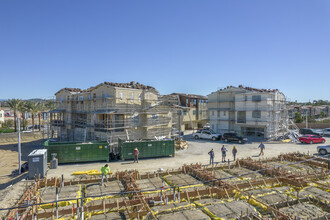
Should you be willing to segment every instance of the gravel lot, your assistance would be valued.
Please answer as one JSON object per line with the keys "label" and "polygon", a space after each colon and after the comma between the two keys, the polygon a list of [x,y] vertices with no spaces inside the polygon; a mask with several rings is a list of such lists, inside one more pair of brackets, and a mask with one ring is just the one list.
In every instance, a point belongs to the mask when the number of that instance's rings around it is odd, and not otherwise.
{"label": "gravel lot", "polygon": [[[138,164],[134,163],[131,161],[117,161],[109,163],[110,168],[113,172],[133,169],[137,169],[141,172],[154,172],[160,168],[167,169],[176,169],[185,164],[197,163],[208,164],[209,160],[208,152],[213,148],[215,152],[215,162],[221,163],[221,148],[223,144],[228,150],[226,159],[233,160],[231,152],[233,146],[236,146],[238,151],[237,158],[242,158],[251,157],[254,159],[259,160],[259,158],[268,158],[277,156],[281,153],[300,152],[313,154],[317,153],[316,148],[318,144],[309,145],[311,144],[277,143],[265,143],[265,155],[261,157],[258,156],[259,152],[258,146],[259,142],[245,144],[229,143],[223,143],[222,141],[200,140],[195,140],[191,135],[187,135],[183,138],[188,142],[188,149],[179,151],[177,151],[175,157],[168,157],[153,159],[141,159]],[[99,170],[106,162],[98,162],[96,163],[86,163],[61,165],[55,170],[49,170],[48,177],[54,177],[63,174],[66,179],[70,179],[74,178],[71,174],[76,171],[81,171],[95,169]],[[330,138],[326,138],[328,144],[330,142]]]}

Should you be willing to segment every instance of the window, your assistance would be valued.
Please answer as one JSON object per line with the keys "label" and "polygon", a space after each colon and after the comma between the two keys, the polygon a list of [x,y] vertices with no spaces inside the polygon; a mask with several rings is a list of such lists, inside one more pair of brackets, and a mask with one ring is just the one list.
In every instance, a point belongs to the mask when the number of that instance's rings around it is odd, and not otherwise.
{"label": "window", "polygon": [[142,93],[140,93],[139,96],[139,101],[141,101],[142,97]]}
{"label": "window", "polygon": [[253,95],[252,97],[252,101],[257,102],[261,101],[261,95]]}
{"label": "window", "polygon": [[70,100],[70,96],[67,96],[67,102],[68,104]]}
{"label": "window", "polygon": [[254,110],[252,113],[252,118],[261,118],[261,111],[259,110]]}
{"label": "window", "polygon": [[124,128],[123,127],[125,126],[124,119],[124,115],[119,114],[115,114],[115,120],[116,122],[114,127],[118,128],[113,131],[116,132],[120,132],[124,131]]}
{"label": "window", "polygon": [[212,111],[212,116],[214,116],[214,111]]}
{"label": "window", "polygon": [[217,111],[217,116],[220,117],[220,110]]}
{"label": "window", "polygon": [[158,114],[152,114],[152,116],[151,117],[154,122],[158,121]]}
{"label": "window", "polygon": [[92,95],[88,94],[88,100],[91,100],[91,96]]}
{"label": "window", "polygon": [[80,97],[76,96],[76,104],[80,103],[79,102],[79,98]]}
{"label": "window", "polygon": [[83,104],[83,100],[84,100],[83,96],[80,96],[80,100],[81,104]]}
{"label": "window", "polygon": [[96,99],[96,93],[93,93],[93,100],[95,103]]}
{"label": "window", "polygon": [[120,99],[121,100],[123,100],[123,93],[119,93]]}
{"label": "window", "polygon": [[183,111],[184,115],[187,115],[187,110],[185,110]]}
{"label": "window", "polygon": [[237,123],[246,123],[246,111],[238,111],[237,114]]}
{"label": "window", "polygon": [[211,125],[212,129],[213,131],[214,129],[214,124]]}
{"label": "window", "polygon": [[139,115],[135,115],[137,116],[133,116],[133,122],[135,126],[138,126],[140,122],[140,118]]}
{"label": "window", "polygon": [[189,104],[189,99],[186,99],[186,106],[190,105]]}
{"label": "window", "polygon": [[195,98],[193,102],[194,104],[196,107],[196,100]]}
{"label": "window", "polygon": [[226,111],[224,111],[223,114],[223,116],[226,116]]}
{"label": "window", "polygon": [[193,115],[196,115],[196,110],[193,110]]}
{"label": "window", "polygon": [[110,95],[106,93],[106,94],[101,95],[104,97],[102,97],[103,99],[104,104],[106,101],[110,96]]}
{"label": "window", "polygon": [[244,100],[247,101],[248,99],[247,95],[246,94]]}
{"label": "window", "polygon": [[200,110],[199,113],[201,116],[203,111],[201,110]]}

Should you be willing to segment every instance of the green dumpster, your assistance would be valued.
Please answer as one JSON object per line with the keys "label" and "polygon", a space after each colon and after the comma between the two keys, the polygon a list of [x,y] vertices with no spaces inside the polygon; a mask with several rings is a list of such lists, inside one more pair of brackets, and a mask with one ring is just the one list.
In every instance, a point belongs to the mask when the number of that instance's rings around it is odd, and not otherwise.
{"label": "green dumpster", "polygon": [[90,142],[86,143],[76,142],[53,142],[45,141],[44,144],[44,148],[48,150],[48,161],[52,160],[51,159],[51,154],[55,153],[57,154],[56,158],[58,159],[58,163],[73,163],[80,162],[103,161],[109,161],[109,155],[110,149],[108,142]]}
{"label": "green dumpster", "polygon": [[134,159],[134,149],[138,147],[139,153],[139,158],[151,158],[169,156],[173,156],[175,155],[175,151],[174,140],[152,140],[130,141],[126,141],[119,138],[118,140],[120,156],[122,160],[125,160]]}

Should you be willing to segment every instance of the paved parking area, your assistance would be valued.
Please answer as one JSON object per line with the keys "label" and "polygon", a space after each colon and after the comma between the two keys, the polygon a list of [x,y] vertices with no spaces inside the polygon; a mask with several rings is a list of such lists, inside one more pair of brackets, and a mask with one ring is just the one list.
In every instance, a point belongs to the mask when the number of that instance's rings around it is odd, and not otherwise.
{"label": "paved parking area", "polygon": [[[188,142],[189,147],[185,150],[177,151],[175,157],[168,157],[153,159],[141,159],[138,164],[131,161],[116,161],[108,163],[112,172],[132,169],[136,169],[142,172],[153,172],[160,168],[165,169],[176,169],[184,164],[199,163],[205,164],[209,163],[209,159],[208,152],[213,148],[215,152],[215,163],[221,163],[221,148],[223,144],[228,150],[226,159],[233,160],[231,152],[233,146],[236,146],[238,151],[237,158],[242,158],[251,157],[258,160],[259,158],[258,142],[244,144],[230,143],[223,143],[222,141],[200,140],[195,140],[191,135],[187,135],[183,138]],[[281,153],[297,152],[315,154],[317,153],[316,148],[318,144],[270,143],[265,143],[265,155],[260,158],[268,158],[277,156]],[[48,177],[57,176],[63,174],[65,178],[74,178],[70,175],[76,171],[81,171],[95,169],[100,169],[106,162],[98,162],[96,163],[86,163],[61,165],[55,170],[49,170]],[[327,143],[330,143],[330,138],[326,138]]]}

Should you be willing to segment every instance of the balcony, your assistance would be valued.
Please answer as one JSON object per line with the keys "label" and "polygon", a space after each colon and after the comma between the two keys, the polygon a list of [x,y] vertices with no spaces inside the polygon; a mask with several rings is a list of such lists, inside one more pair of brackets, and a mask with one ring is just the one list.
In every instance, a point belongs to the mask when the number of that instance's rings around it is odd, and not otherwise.
{"label": "balcony", "polygon": [[63,120],[53,120],[49,123],[53,126],[62,127],[64,127],[65,123]]}
{"label": "balcony", "polygon": [[245,124],[246,123],[246,119],[237,119],[237,123],[241,124]]}

